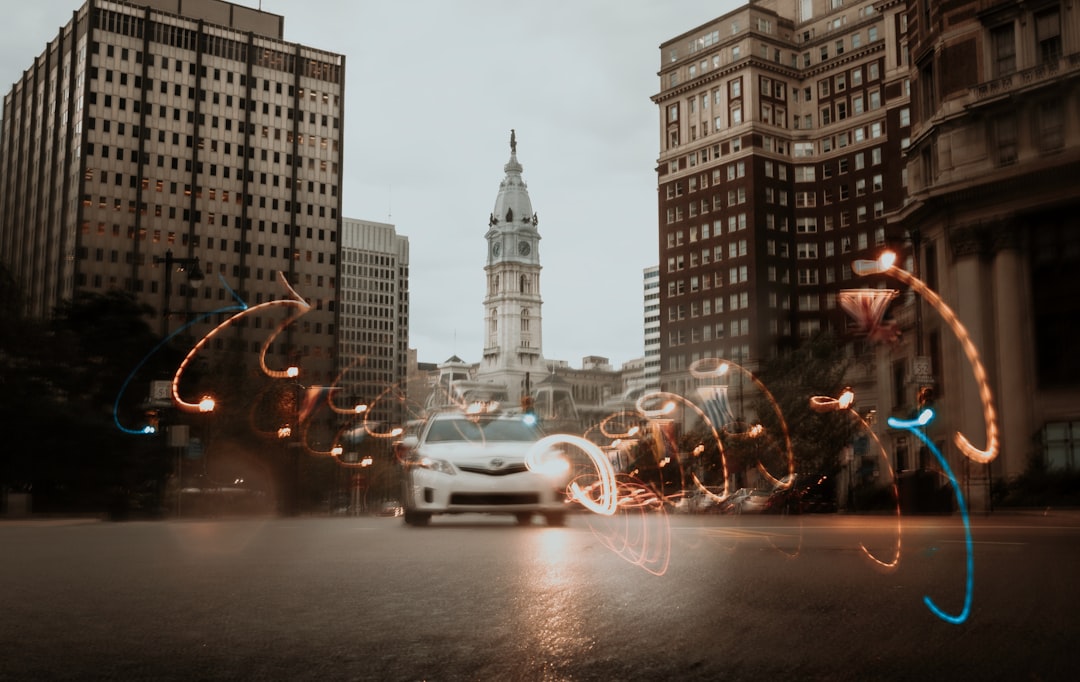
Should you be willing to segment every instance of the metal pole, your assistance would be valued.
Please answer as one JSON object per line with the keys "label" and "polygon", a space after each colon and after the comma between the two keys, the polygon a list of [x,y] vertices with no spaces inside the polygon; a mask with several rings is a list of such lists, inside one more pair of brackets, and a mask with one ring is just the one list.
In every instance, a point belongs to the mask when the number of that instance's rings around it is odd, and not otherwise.
{"label": "metal pole", "polygon": [[166,253],[163,259],[154,258],[156,262],[163,262],[165,265],[165,271],[163,295],[163,300],[161,316],[161,336],[164,337],[168,335],[168,318],[170,313],[169,309],[171,296],[171,279],[173,263],[173,256],[170,248]]}

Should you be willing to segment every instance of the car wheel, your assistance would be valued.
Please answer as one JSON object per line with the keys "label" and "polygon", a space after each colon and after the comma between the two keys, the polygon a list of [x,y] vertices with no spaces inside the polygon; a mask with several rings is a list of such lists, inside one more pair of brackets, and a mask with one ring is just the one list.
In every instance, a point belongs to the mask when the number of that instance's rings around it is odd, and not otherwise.
{"label": "car wheel", "polygon": [[411,510],[404,510],[404,521],[406,525],[419,527],[428,525],[431,517],[430,513],[419,512]]}
{"label": "car wheel", "polygon": [[544,515],[547,523],[547,525],[554,527],[561,527],[565,526],[566,520],[566,514],[563,512],[549,512]]}
{"label": "car wheel", "polygon": [[514,514],[518,525],[530,525],[532,521],[532,513],[524,512],[519,512]]}

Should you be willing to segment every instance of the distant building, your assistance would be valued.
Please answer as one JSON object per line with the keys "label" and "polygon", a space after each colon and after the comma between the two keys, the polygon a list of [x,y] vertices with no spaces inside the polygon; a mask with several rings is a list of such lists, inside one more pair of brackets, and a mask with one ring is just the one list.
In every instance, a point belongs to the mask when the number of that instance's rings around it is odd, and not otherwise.
{"label": "distant building", "polygon": [[[42,317],[78,291],[102,292],[114,288],[130,292],[157,310],[161,332],[171,332],[192,316],[234,304],[233,291],[250,306],[288,296],[276,277],[280,270],[312,309],[284,331],[270,350],[268,362],[278,367],[299,363],[305,384],[329,383],[336,375],[338,274],[345,56],[283,40],[284,17],[219,0],[118,2],[90,0],[77,9],[4,97],[0,150],[0,255],[24,290],[28,315]],[[215,343],[254,355],[282,314],[270,313]],[[206,278],[196,290],[175,267],[184,258],[189,273],[195,258]],[[210,331],[210,322],[197,324],[183,336],[190,341]]]}
{"label": "distant building", "polygon": [[542,300],[540,290],[540,237],[538,230],[539,219],[534,211],[516,154],[517,148],[516,134],[512,131],[510,160],[504,166],[505,176],[500,185],[485,237],[487,243],[486,292],[484,299],[484,342],[483,355],[476,376],[478,382],[501,386],[504,390],[500,393],[509,404],[516,405],[531,392],[531,386],[543,376],[545,368],[542,351]]}
{"label": "distant building", "polygon": [[660,326],[660,275],[658,266],[651,266],[643,270],[643,289],[644,299],[643,312],[644,334],[644,360],[641,380],[644,387],[654,391],[660,388],[661,349]]}
{"label": "distant building", "polygon": [[342,225],[341,242],[339,319],[340,355],[343,375],[340,385],[352,403],[370,404],[372,411],[369,418],[401,425],[408,417],[406,396],[409,359],[409,241],[390,224],[344,218]]}

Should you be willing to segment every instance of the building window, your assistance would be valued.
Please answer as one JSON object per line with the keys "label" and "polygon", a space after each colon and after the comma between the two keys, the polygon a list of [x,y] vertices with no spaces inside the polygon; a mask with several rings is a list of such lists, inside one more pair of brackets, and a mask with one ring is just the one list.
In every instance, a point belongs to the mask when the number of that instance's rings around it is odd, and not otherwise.
{"label": "building window", "polygon": [[1014,113],[1000,115],[993,123],[992,128],[994,137],[992,147],[994,151],[996,164],[1000,166],[1010,165],[1017,162],[1018,156],[1018,145],[1016,120]]}
{"label": "building window", "polygon": [[927,121],[931,119],[936,112],[937,107],[936,98],[936,89],[934,77],[934,65],[932,60],[929,60],[919,67],[919,89],[921,117],[923,121]]}
{"label": "building window", "polygon": [[1080,421],[1060,422],[1045,424],[1042,434],[1044,462],[1047,470],[1074,470],[1080,467]]}
{"label": "building window", "polygon": [[1046,152],[1060,150],[1064,145],[1064,120],[1061,100],[1057,99],[1041,101],[1037,107],[1039,142],[1040,151]]}
{"label": "building window", "polygon": [[800,268],[798,271],[798,285],[814,285],[818,284],[818,270],[814,268]]}
{"label": "building window", "polygon": [[993,73],[993,77],[997,78],[1011,74],[1016,71],[1016,61],[1014,24],[1010,22],[997,27],[991,30],[991,42]]}
{"label": "building window", "polygon": [[1035,15],[1035,29],[1039,64],[1058,61],[1062,54],[1060,11],[1058,7],[1053,7]]}

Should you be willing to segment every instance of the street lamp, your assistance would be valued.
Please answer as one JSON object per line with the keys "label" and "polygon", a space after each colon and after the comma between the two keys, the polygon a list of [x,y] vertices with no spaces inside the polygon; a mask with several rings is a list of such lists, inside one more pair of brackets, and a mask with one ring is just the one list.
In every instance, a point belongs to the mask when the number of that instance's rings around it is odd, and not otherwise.
{"label": "street lamp", "polygon": [[292,382],[293,416],[295,420],[293,424],[279,429],[279,435],[285,442],[287,451],[291,451],[291,473],[288,497],[285,507],[285,515],[294,516],[299,513],[300,503],[300,440],[302,436],[301,423],[301,385],[297,380],[300,374],[299,366],[291,365],[286,370],[286,375]]}
{"label": "street lamp", "polygon": [[164,281],[161,332],[163,338],[168,332],[168,319],[172,312],[169,308],[172,290],[172,273],[174,268],[182,272],[187,272],[188,283],[196,288],[205,278],[199,266],[199,258],[174,257],[170,248],[163,257],[153,256],[154,265],[165,264],[165,276]]}

